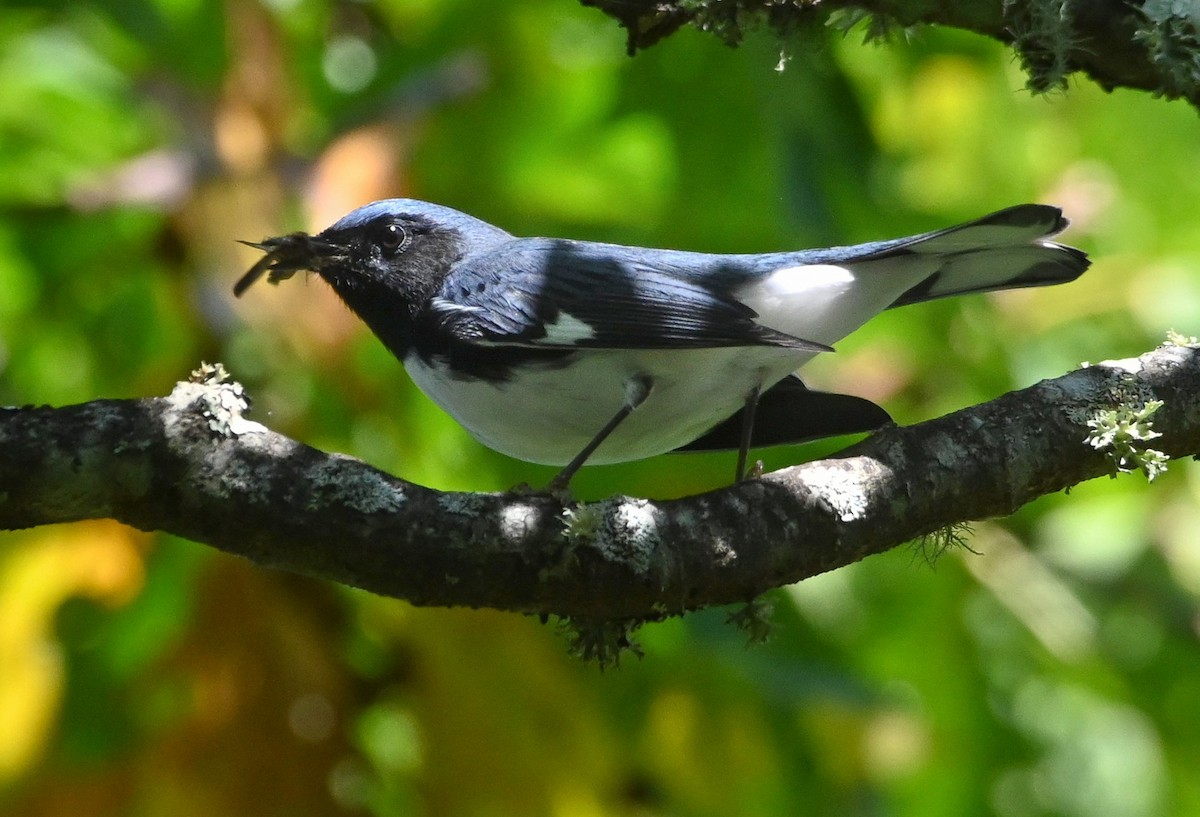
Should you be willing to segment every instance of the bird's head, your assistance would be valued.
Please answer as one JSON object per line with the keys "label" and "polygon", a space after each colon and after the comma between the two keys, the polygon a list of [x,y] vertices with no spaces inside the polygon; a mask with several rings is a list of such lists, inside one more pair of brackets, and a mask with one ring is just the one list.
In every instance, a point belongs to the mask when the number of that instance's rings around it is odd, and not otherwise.
{"label": "bird's head", "polygon": [[358,208],[315,236],[301,231],[256,242],[243,242],[266,253],[235,285],[234,294],[239,296],[265,273],[270,283],[278,283],[301,271],[315,271],[358,311],[357,299],[385,295],[402,298],[408,303],[428,297],[457,261],[510,239],[511,235],[485,222],[450,208],[412,199],[388,199]]}

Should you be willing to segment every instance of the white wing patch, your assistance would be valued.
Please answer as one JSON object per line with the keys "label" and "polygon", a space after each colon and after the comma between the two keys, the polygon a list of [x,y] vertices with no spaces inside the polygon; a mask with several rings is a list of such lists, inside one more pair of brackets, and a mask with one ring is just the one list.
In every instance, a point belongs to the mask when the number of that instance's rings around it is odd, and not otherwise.
{"label": "white wing patch", "polygon": [[887,307],[902,293],[936,270],[938,261],[921,256],[904,256],[899,258],[848,265],[819,264],[782,267],[742,287],[735,296],[758,313],[758,322],[775,330],[812,341],[832,345]]}
{"label": "white wing patch", "polygon": [[736,293],[736,297],[756,312],[760,324],[804,339],[822,343],[832,343],[849,331],[839,313],[845,310],[855,298],[856,276],[850,268],[835,265],[816,264],[783,267],[747,285]]}
{"label": "white wing patch", "polygon": [[545,341],[549,343],[569,345],[592,339],[596,336],[595,330],[591,325],[567,312],[560,310],[558,317],[554,322],[544,324],[545,336]]}
{"label": "white wing patch", "polygon": [[855,276],[849,268],[835,265],[820,264],[785,267],[774,271],[762,282],[768,289],[777,290],[783,295],[789,295],[810,290],[817,290],[829,287],[843,287],[855,281]]}

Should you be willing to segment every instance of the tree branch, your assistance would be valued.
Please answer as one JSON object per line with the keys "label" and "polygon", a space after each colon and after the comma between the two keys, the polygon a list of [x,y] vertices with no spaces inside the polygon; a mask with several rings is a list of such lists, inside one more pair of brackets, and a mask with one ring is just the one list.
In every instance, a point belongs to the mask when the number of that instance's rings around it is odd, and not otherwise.
{"label": "tree branch", "polygon": [[746,28],[763,23],[784,37],[800,26],[838,22],[843,25],[869,15],[868,38],[880,36],[893,29],[921,24],[935,24],[971,30],[1013,46],[1029,75],[1029,87],[1037,93],[1065,87],[1068,75],[1081,70],[1108,91],[1119,86],[1143,90],[1171,98],[1183,98],[1200,107],[1200,18],[1189,5],[1160,0],[956,0],[735,0],[580,0],[584,5],[598,7],[627,29],[629,53],[648,47],[687,24],[712,32],[731,45],[739,43]]}
{"label": "tree branch", "polygon": [[96,401],[64,408],[35,407],[0,409],[0,530],[107,516],[145,530],[168,531],[248,558],[261,565],[321,577],[425,605],[463,605],[598,619],[652,618],[697,607],[748,600],[765,590],[823,572],[963,521],[1005,515],[1041,495],[1123,468],[1154,467],[1147,443],[1173,457],[1200,453],[1200,350],[1170,343],[1135,360],[1098,364],[920,425],[887,428],[830,459],[797,466],[708,494],[668,502],[617,497],[564,512],[557,501],[545,495],[443,493],[404,482],[349,457],[317,451],[243,418],[247,402],[238,383],[223,382],[219,367],[207,367],[164,398]]}

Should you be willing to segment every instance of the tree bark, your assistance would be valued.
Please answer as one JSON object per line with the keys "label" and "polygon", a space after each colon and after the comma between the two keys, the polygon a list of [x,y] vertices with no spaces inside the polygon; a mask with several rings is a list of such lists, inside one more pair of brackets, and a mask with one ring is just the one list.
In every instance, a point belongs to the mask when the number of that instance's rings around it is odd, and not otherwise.
{"label": "tree bark", "polygon": [[1154,0],[840,0],[580,0],[616,19],[627,31],[630,54],[650,46],[687,24],[712,32],[731,45],[737,45],[747,27],[765,24],[785,38],[798,27],[840,21],[846,22],[870,15],[869,36],[879,36],[890,30],[922,24],[944,25],[968,30],[1011,44],[1028,72],[1030,89],[1039,92],[1066,87],[1068,75],[1079,70],[1108,90],[1124,86],[1200,105],[1200,15],[1191,4]]}
{"label": "tree bark", "polygon": [[[1003,516],[1035,498],[1139,463],[1148,443],[1173,458],[1200,453],[1200,353],[1193,346],[1167,345],[1136,359],[1094,365],[926,423],[882,430],[830,459],[799,465],[714,492],[668,502],[619,497],[568,509],[548,495],[443,493],[399,480],[348,456],[322,453],[244,418],[247,402],[240,387],[205,369],[164,398],[101,400],[63,408],[0,408],[0,530],[108,516],[144,530],[165,530],[250,559],[257,564],[324,578],[424,605],[487,607],[599,620],[649,619],[704,606],[749,600],[765,590],[836,568],[964,521]],[[1098,430],[1153,411],[1152,399],[1164,403],[1147,421],[1128,421],[1132,445],[1106,444]]]}

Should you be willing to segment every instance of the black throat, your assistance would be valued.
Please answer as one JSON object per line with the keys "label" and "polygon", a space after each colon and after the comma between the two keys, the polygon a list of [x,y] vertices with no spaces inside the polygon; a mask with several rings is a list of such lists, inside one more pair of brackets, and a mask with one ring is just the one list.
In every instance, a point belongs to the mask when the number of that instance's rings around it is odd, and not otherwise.
{"label": "black throat", "polygon": [[417,317],[429,299],[433,297],[454,265],[462,256],[457,233],[448,231],[425,234],[414,240],[412,247],[393,261],[386,262],[371,254],[365,246],[348,264],[329,267],[318,271],[346,304],[372,331],[399,360],[403,361],[413,347]]}

